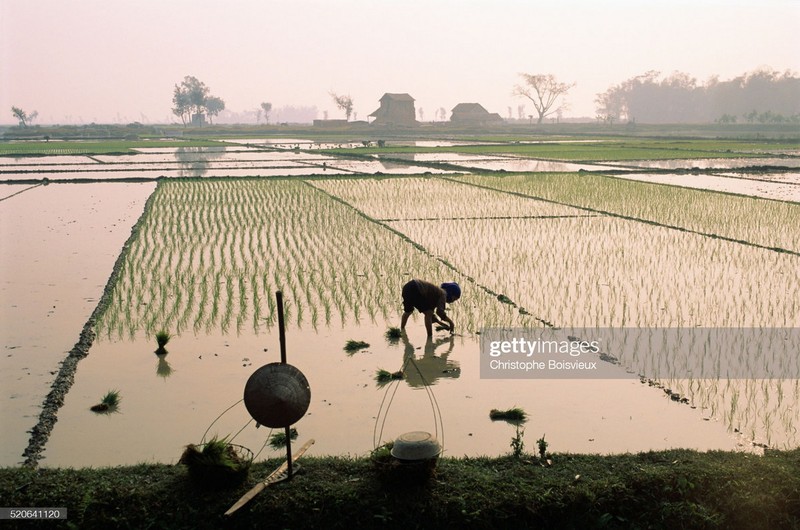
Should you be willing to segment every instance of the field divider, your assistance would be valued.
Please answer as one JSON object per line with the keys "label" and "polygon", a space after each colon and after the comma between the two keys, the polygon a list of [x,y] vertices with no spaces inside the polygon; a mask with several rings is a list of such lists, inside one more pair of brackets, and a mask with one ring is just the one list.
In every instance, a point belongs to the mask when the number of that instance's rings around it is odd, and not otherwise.
{"label": "field divider", "polygon": [[44,399],[38,421],[30,431],[29,443],[22,455],[25,459],[22,465],[35,468],[38,464],[57,419],[57,413],[64,403],[65,397],[73,384],[79,361],[87,356],[96,336],[96,322],[111,303],[111,296],[118,280],[132,245],[139,236],[139,231],[152,207],[157,188],[148,198],[141,214],[131,230],[131,234],[125,242],[114,264],[112,271],[97,305],[80,332],[78,341],[68,353],[51,385],[51,390]]}
{"label": "field divider", "polygon": [[429,257],[439,262],[456,273],[462,276],[480,290],[494,297],[500,302],[511,306],[519,310],[520,314],[528,316],[547,327],[558,329],[557,325],[530,313],[515,302],[502,293],[498,293],[489,287],[479,283],[472,277],[460,270],[455,266],[446,260],[435,255],[419,243],[415,241],[403,233],[380,220],[370,216],[347,201],[325,190],[313,185],[310,181],[303,180],[304,183],[327,196],[331,199],[350,208],[363,218],[393,233],[405,241],[409,243],[416,249]]}
{"label": "field divider", "polygon": [[14,193],[5,197],[0,198],[0,202],[4,201],[20,194],[30,190],[34,189],[43,185],[43,183],[39,183],[30,186],[24,189]]}
{"label": "field divider", "polygon": [[740,244],[751,247],[800,257],[800,252],[780,247],[772,247],[734,238],[659,222],[593,208],[550,199],[515,191],[507,190],[470,182],[466,182],[445,176],[438,175],[432,178],[437,178],[451,182],[487,190],[496,191],[514,196],[537,200],[553,204],[570,207],[605,216],[642,223],[683,232]]}
{"label": "field divider", "polygon": [[534,215],[508,216],[481,216],[449,217],[437,218],[433,217],[425,218],[386,218],[376,219],[376,221],[383,222],[412,221],[439,221],[462,220],[500,220],[523,219],[552,219],[575,218],[583,218],[602,217],[602,215],[596,214],[587,214],[585,215],[542,215],[538,216]]}

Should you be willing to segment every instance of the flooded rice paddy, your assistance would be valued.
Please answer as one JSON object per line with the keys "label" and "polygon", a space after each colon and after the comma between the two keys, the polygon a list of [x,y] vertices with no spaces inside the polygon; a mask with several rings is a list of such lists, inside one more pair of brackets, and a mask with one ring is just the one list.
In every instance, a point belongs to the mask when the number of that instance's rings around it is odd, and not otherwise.
{"label": "flooded rice paddy", "polygon": [[[480,378],[480,331],[486,327],[541,329],[555,327],[800,327],[798,204],[652,184],[577,172],[587,167],[553,166],[551,162],[458,154],[414,154],[414,166],[395,161],[343,159],[311,150],[312,142],[286,139],[270,144],[291,146],[286,151],[265,148],[266,141],[211,151],[150,150],[130,155],[56,156],[0,159],[0,212],[3,222],[3,424],[2,464],[18,464],[54,374],[100,299],[121,249],[120,267],[95,324],[96,339],[78,369],[43,454],[46,466],[101,466],[147,461],[176,462],[183,445],[198,441],[221,413],[208,435],[238,433],[237,441],[258,452],[269,430],[255,427],[240,402],[246,378],[260,365],[279,360],[274,291],[286,296],[288,358],[309,378],[313,399],[308,414],[296,424],[301,439],[315,438],[318,454],[365,454],[377,444],[410,430],[438,430],[449,455],[506,454],[514,427],[488,419],[489,409],[520,406],[532,416],[525,428],[528,443],[545,434],[555,452],[618,452],[679,447],[753,450],[753,442],[774,447],[796,447],[800,396],[794,364],[773,380],[687,378],[678,368],[647,384],[627,372],[649,376],[647,355],[622,359],[618,379],[490,380]],[[420,317],[413,317],[405,339],[392,343],[383,336],[388,327],[400,324],[400,287],[412,277],[461,282],[466,295],[449,310],[458,327],[455,337],[439,331],[427,342]],[[30,175],[56,180],[85,174],[106,182],[87,184],[16,185]],[[98,416],[87,409],[113,388],[123,396],[117,413]],[[375,382],[375,371],[405,369],[406,379],[384,387]],[[167,176],[157,184],[113,182],[118,174]],[[163,329],[173,334],[166,356],[156,356],[154,333]],[[516,176],[480,175],[479,163],[503,164]],[[452,161],[475,175],[436,174],[438,161]],[[370,347],[350,355],[342,348],[349,339],[368,341]],[[180,176],[231,177],[227,179],[168,180]],[[245,175],[292,177],[288,179],[237,179]],[[672,400],[658,384],[687,401]],[[122,247],[139,219],[129,247]],[[404,176],[366,178],[376,173]],[[341,174],[352,178],[319,178]]]}

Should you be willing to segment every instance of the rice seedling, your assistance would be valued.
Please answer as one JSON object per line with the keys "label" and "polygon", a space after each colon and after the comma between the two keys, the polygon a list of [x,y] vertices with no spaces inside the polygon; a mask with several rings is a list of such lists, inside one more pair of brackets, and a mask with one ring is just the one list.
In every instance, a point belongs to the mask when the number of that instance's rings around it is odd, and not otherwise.
{"label": "rice seedling", "polygon": [[523,440],[524,434],[524,429],[521,429],[519,424],[516,424],[516,428],[515,435],[511,440],[510,445],[512,449],[512,456],[517,459],[520,459],[524,454],[524,449],[525,445]]}
{"label": "rice seedling", "polygon": [[375,381],[379,383],[386,383],[395,380],[401,380],[405,378],[405,374],[402,370],[394,372],[390,372],[383,369],[378,369],[375,375]]}
{"label": "rice seedling", "polygon": [[90,407],[90,410],[97,413],[109,413],[116,412],[121,398],[118,390],[109,390],[101,399],[99,403]]}
{"label": "rice seedling", "polygon": [[[287,444],[287,440],[285,431],[281,430],[272,434],[269,439],[269,445],[274,449],[278,449],[285,448]],[[290,439],[295,440],[298,436],[298,431],[293,426],[290,430]]]}
{"label": "rice seedling", "polygon": [[350,354],[352,354],[362,349],[369,348],[370,344],[366,342],[362,341],[352,340],[352,339],[347,341],[343,349]]}
{"label": "rice seedling", "polygon": [[168,353],[165,347],[172,337],[172,335],[167,331],[162,329],[155,333],[155,337],[158,347],[156,353],[160,355]]}
{"label": "rice seedling", "polygon": [[394,327],[389,327],[385,333],[385,338],[391,343],[395,343],[399,341],[402,337],[402,332],[400,328]]}
{"label": "rice seedling", "polygon": [[505,421],[511,423],[524,423],[527,419],[527,413],[522,408],[516,407],[504,410],[494,409],[490,410],[489,416],[492,421]]}
{"label": "rice seedling", "polygon": [[537,440],[537,446],[540,458],[542,461],[546,460],[547,450],[549,443],[545,439],[544,433],[543,436]]}

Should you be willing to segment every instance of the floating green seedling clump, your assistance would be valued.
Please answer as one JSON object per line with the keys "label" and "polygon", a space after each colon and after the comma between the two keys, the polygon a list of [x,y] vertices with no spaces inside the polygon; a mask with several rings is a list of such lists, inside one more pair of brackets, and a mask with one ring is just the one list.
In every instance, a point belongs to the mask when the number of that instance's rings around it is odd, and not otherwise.
{"label": "floating green seedling clump", "polygon": [[521,423],[527,421],[527,413],[521,408],[516,407],[505,410],[491,409],[489,416],[492,421],[504,421]]}
{"label": "floating green seedling clump", "polygon": [[402,336],[402,329],[395,327],[389,327],[385,334],[386,339],[390,342],[396,342],[400,340]]}
{"label": "floating green seedling clump", "polygon": [[166,354],[167,350],[164,348],[171,338],[170,333],[164,330],[159,330],[161,331],[156,332],[155,336],[158,347],[156,351],[157,354]]}
{"label": "floating green seedling clump", "polygon": [[344,348],[348,353],[354,353],[362,349],[369,348],[370,344],[364,341],[348,340]]}
{"label": "floating green seedling clump", "polygon": [[[269,445],[274,449],[278,449],[286,447],[287,441],[285,431],[280,431],[271,435],[269,441]],[[298,431],[294,428],[290,428],[290,439],[295,440],[298,435]]]}
{"label": "floating green seedling clump", "polygon": [[90,408],[93,412],[102,413],[108,413],[116,411],[118,407],[120,399],[119,391],[115,390],[109,390],[103,397],[99,403]]}
{"label": "floating green seedling clump", "polygon": [[380,369],[376,372],[375,379],[378,383],[383,383],[388,382],[394,380],[402,380],[405,376],[403,371],[392,372],[382,369]]}

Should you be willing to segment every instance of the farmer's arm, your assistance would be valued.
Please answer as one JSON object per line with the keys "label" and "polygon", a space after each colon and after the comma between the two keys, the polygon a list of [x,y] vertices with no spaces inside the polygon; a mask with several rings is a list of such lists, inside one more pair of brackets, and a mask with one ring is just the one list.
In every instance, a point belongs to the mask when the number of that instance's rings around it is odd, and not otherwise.
{"label": "farmer's arm", "polygon": [[440,308],[435,312],[437,312],[439,319],[437,319],[438,322],[444,324],[445,321],[448,325],[448,329],[452,334],[454,331],[454,323],[447,315],[444,309]]}

